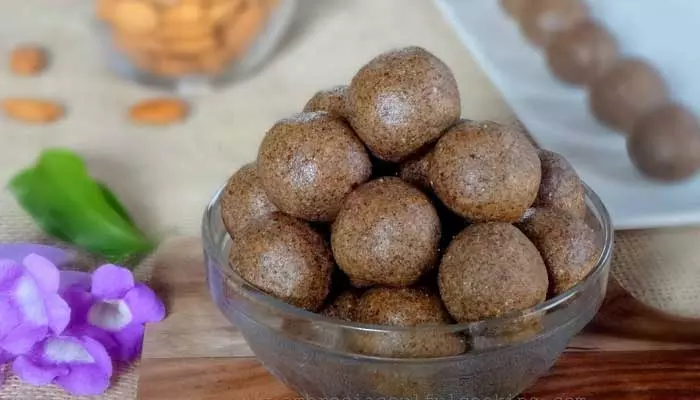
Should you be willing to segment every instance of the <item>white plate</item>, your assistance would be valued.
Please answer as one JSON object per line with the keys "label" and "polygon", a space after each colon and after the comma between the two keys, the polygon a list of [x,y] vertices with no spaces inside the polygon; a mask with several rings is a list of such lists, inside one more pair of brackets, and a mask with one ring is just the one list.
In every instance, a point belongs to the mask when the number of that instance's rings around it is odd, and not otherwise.
{"label": "white plate", "polygon": [[[497,0],[435,0],[470,51],[540,145],[564,155],[574,166],[583,179],[598,193],[608,208],[617,229],[630,229],[700,224],[700,177],[680,183],[668,184],[647,180],[634,169],[626,154],[624,137],[600,125],[589,112],[585,90],[562,84],[549,73],[542,54],[525,40],[514,23],[501,9]],[[676,0],[588,0],[593,13],[618,39],[625,54],[641,56],[650,60],[662,73],[676,98],[700,114],[700,54],[686,38],[700,38],[700,1]]]}

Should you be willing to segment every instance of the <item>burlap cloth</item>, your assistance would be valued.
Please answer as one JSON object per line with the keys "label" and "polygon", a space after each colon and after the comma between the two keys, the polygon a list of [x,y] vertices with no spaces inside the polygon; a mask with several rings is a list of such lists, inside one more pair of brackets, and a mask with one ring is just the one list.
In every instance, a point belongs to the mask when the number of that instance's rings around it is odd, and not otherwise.
{"label": "burlap cloth", "polygon": [[[165,239],[185,235],[198,235],[201,212],[212,194],[237,167],[254,159],[257,146],[267,128],[277,119],[298,111],[317,89],[347,82],[360,65],[377,53],[391,47],[412,44],[428,47],[453,67],[462,91],[464,115],[471,118],[512,119],[512,114],[431,3],[425,0],[311,0],[301,1],[298,21],[279,51],[264,70],[251,79],[221,91],[193,99],[196,109],[186,124],[161,129],[130,126],[124,110],[137,99],[162,93],[114,77],[106,70],[91,21],[89,0],[27,0],[0,2],[0,54],[6,54],[17,42],[40,42],[52,50],[51,68],[39,78],[17,78],[0,68],[0,90],[3,96],[36,96],[56,98],[66,102],[70,115],[58,124],[44,127],[26,126],[0,119],[0,181],[4,184],[20,168],[32,163],[42,147],[69,146],[84,155],[94,176],[107,182],[124,202],[143,229],[153,236]],[[681,315],[700,317],[698,293],[700,271],[695,260],[700,254],[700,229],[618,232],[615,275],[628,290],[648,304]],[[0,241],[47,241],[5,191],[0,196]],[[9,377],[0,393],[0,399],[67,399],[72,398],[54,387],[35,388]],[[111,389],[101,399],[135,399],[139,370],[135,366],[118,372]],[[149,262],[136,269],[139,279],[148,279]]]}

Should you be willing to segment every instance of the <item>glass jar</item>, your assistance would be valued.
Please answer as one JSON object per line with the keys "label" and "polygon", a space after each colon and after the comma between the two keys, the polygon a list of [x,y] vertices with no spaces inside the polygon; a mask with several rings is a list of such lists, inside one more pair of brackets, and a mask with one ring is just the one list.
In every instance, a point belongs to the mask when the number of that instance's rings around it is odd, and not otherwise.
{"label": "glass jar", "polygon": [[286,31],[293,16],[296,0],[98,0],[96,11],[110,66],[120,74],[143,83],[171,86],[181,88],[189,84],[219,84],[251,73],[259,67],[274,50]]}

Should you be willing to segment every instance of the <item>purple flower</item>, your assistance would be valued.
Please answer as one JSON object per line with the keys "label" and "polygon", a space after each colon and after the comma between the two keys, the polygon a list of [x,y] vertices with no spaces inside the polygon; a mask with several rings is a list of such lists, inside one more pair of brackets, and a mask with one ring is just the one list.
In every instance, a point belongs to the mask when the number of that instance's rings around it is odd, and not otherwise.
{"label": "purple flower", "polygon": [[104,346],[115,361],[131,361],[137,358],[141,351],[145,323],[161,321],[165,315],[165,307],[152,290],[143,284],[135,282],[132,273],[127,269],[107,263],[93,272],[91,286],[87,292],[84,282],[69,286],[62,294],[73,310],[71,325],[78,332],[96,339]]}
{"label": "purple flower", "polygon": [[91,275],[87,272],[67,270],[60,271],[60,276],[59,293],[63,294],[76,289],[78,290],[89,291],[91,286]]}
{"label": "purple flower", "polygon": [[104,346],[94,339],[67,331],[62,335],[50,335],[38,343],[27,353],[16,358],[12,366],[15,373],[24,381],[34,385],[43,385],[54,383],[74,395],[93,395],[103,393],[109,386],[113,370],[112,362]]}
{"label": "purple flower", "polygon": [[8,259],[13,260],[18,263],[21,263],[29,254],[35,254],[47,259],[48,260],[59,268],[66,266],[74,261],[74,254],[59,248],[50,246],[28,243],[0,243],[0,259]]}
{"label": "purple flower", "polygon": [[59,283],[59,272],[56,266],[49,260],[36,254],[29,254],[20,263],[11,259],[0,259],[0,350],[15,355],[26,353],[38,342],[45,338],[51,332],[58,335],[62,333],[69,323],[71,311],[67,303],[58,295]]}
{"label": "purple flower", "polygon": [[[135,282],[130,270],[113,265],[103,265],[92,274],[75,271],[59,271],[57,265],[68,266],[74,259],[73,254],[54,247],[22,243],[16,244],[0,244],[0,365],[11,362],[15,372],[22,380],[35,385],[55,383],[74,395],[92,395],[102,393],[108,388],[113,371],[112,361],[132,361],[139,355],[142,347],[145,323],[163,320],[165,313],[164,306],[149,287]],[[0,386],[5,378],[0,372]]]}

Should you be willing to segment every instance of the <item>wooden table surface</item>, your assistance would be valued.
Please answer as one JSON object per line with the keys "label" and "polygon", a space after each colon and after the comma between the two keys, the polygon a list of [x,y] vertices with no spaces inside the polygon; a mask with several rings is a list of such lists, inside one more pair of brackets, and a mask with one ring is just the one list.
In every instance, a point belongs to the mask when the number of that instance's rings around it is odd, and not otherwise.
{"label": "wooden table surface", "polygon": [[[155,267],[152,283],[167,301],[169,314],[165,321],[148,328],[140,374],[139,399],[197,400],[297,400],[298,396],[270,375],[255,359],[238,331],[228,323],[211,302],[205,283],[200,244],[196,239],[186,239],[177,245],[177,259],[162,255]],[[567,350],[547,376],[542,378],[522,396],[526,398],[547,399],[700,399],[700,325],[698,321],[678,319],[659,313],[640,304],[611,282],[608,296],[596,320],[581,334],[574,339]]]}

